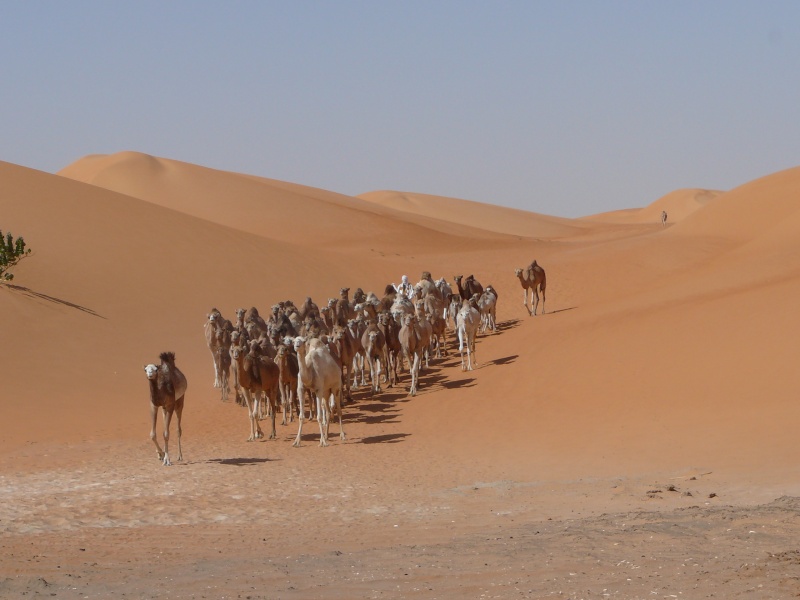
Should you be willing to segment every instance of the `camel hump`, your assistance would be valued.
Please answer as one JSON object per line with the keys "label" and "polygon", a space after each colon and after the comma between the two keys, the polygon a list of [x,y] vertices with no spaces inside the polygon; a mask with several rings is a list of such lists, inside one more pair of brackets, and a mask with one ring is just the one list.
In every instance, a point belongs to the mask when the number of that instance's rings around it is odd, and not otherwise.
{"label": "camel hump", "polygon": [[170,366],[174,367],[175,363],[175,356],[174,352],[162,352],[159,356],[160,360],[165,363],[169,364]]}

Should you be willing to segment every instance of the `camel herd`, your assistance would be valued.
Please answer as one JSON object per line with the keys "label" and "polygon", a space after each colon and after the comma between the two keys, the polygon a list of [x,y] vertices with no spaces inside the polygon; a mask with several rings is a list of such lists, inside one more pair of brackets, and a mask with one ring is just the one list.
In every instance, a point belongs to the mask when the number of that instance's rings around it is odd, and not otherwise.
{"label": "camel herd", "polygon": [[[320,446],[328,446],[330,420],[338,416],[340,440],[346,440],[342,418],[343,402],[352,400],[352,388],[365,387],[371,396],[382,393],[382,383],[389,387],[398,386],[401,372],[408,371],[408,394],[413,397],[418,391],[420,369],[429,367],[430,358],[448,356],[447,333],[453,331],[458,342],[462,371],[476,368],[475,342],[479,332],[497,331],[496,313],[498,294],[492,285],[483,286],[472,276],[455,276],[456,292],[444,278],[435,281],[427,270],[415,286],[391,284],[386,286],[382,297],[357,289],[350,300],[350,288],[341,288],[339,298],[332,298],[320,308],[309,296],[299,307],[289,300],[275,304],[266,320],[255,307],[237,310],[235,322],[224,318],[217,308],[211,310],[204,325],[206,342],[213,359],[214,387],[221,389],[221,398],[226,401],[233,390],[239,403],[246,407],[250,426],[248,442],[264,437],[258,420],[268,417],[271,423],[270,439],[276,438],[276,415],[280,405],[283,426],[298,417],[298,430],[292,446],[300,446],[304,420],[316,418],[320,432]],[[178,460],[182,460],[180,443],[181,419],[187,380],[175,365],[175,354],[167,352],[160,354],[161,364],[144,366],[151,392],[152,438],[163,465],[171,465],[168,452],[169,426],[173,411],[177,418]],[[530,316],[535,316],[541,291],[543,314],[546,278],[542,268],[535,262],[514,272],[523,286],[523,303]],[[161,407],[164,418],[164,450],[159,446],[155,434],[157,410]],[[532,293],[529,308],[528,289]]]}

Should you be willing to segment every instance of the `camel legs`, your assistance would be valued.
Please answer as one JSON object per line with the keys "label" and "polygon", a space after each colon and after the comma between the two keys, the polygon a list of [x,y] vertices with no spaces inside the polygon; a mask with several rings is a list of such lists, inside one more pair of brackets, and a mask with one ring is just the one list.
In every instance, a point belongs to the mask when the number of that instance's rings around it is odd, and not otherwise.
{"label": "camel legs", "polygon": [[270,407],[271,431],[269,439],[277,439],[276,426],[277,400],[279,387],[276,383],[269,392],[269,396],[265,398],[265,402],[268,402]]}
{"label": "camel legs", "polygon": [[171,462],[169,456],[168,448],[169,438],[169,429],[173,411],[162,407],[162,412],[164,424],[164,431],[163,435],[164,441],[164,447],[163,466],[171,466]]}
{"label": "camel legs", "polygon": [[302,428],[305,417],[305,408],[304,404],[305,398],[305,391],[302,382],[298,381],[297,394],[299,403],[298,426],[298,431],[295,440],[292,445],[294,447],[299,447],[301,442]]}
{"label": "camel legs", "polygon": [[[528,298],[529,292],[529,288],[523,287],[523,305],[531,317],[533,314],[529,305]],[[534,291],[530,288],[530,305],[533,305],[533,299]]]}
{"label": "camel legs", "polygon": [[251,433],[247,441],[253,441],[263,436],[257,417],[258,415],[258,391],[254,396],[251,390],[243,387],[243,393],[245,398],[246,408],[250,422]]}
{"label": "camel legs", "polygon": [[160,461],[164,459],[165,453],[159,444],[157,440],[156,431],[158,408],[151,402],[150,408],[151,418],[151,428],[150,437],[156,446],[157,450],[157,457]]}
{"label": "camel legs", "polygon": [[182,413],[184,405],[184,397],[182,397],[176,401],[175,415],[176,417],[176,429],[177,437],[178,453],[177,460],[182,462],[183,458],[182,456],[181,441],[182,429],[181,425],[182,417]]}
{"label": "camel legs", "polygon": [[325,447],[329,445],[328,443],[327,436],[330,414],[329,404],[327,400],[320,397],[319,395],[315,394],[316,400],[318,422],[320,430],[320,446]]}
{"label": "camel legs", "polygon": [[214,384],[214,388],[221,388],[220,373],[220,366],[219,357],[217,349],[213,347],[209,348],[212,355],[213,362],[214,366],[215,375]]}
{"label": "camel legs", "polygon": [[376,357],[371,357],[369,362],[370,366],[371,375],[372,383],[371,395],[381,392],[380,382],[381,366],[381,362],[380,358]]}

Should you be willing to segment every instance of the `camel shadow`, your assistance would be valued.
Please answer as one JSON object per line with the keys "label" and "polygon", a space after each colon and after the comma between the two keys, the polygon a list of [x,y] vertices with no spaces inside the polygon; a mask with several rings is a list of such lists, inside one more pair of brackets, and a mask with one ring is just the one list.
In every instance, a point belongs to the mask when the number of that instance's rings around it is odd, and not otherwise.
{"label": "camel shadow", "polygon": [[442,386],[447,389],[457,389],[476,386],[476,378],[467,378],[469,379],[453,380],[447,380],[442,382]]}
{"label": "camel shadow", "polygon": [[577,306],[573,306],[571,307],[563,308],[547,312],[546,314],[555,314],[557,313],[569,311],[578,308]]}
{"label": "camel shadow", "polygon": [[264,458],[229,458],[227,459],[211,459],[206,462],[211,463],[216,463],[221,465],[236,466],[246,466],[264,463],[268,462],[272,462],[272,459]]}
{"label": "camel shadow", "polygon": [[492,360],[487,364],[504,365],[513,362],[520,356],[518,355],[512,355]]}
{"label": "camel shadow", "polygon": [[370,404],[362,404],[354,406],[355,412],[350,413],[346,419],[350,422],[373,424],[382,423],[397,423],[396,416],[399,411],[393,408],[393,403],[383,402],[378,401]]}
{"label": "camel shadow", "polygon": [[364,444],[387,443],[397,443],[402,441],[410,434],[400,433],[394,434],[387,434],[363,438],[360,442]]}
{"label": "camel shadow", "polygon": [[62,305],[82,311],[93,316],[107,320],[107,318],[91,309],[74,303],[39,292],[34,291],[27,287],[11,284],[6,284],[6,288],[23,294],[31,297]]}
{"label": "camel shadow", "polygon": [[500,332],[519,326],[521,322],[521,319],[512,319],[504,321],[497,323],[497,331]]}

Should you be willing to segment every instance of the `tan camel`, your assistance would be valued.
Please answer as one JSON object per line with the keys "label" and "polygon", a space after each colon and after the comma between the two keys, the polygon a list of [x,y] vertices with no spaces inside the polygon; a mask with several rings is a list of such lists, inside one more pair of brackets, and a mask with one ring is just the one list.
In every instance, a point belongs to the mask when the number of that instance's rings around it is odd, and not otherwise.
{"label": "tan camel", "polygon": [[433,331],[424,309],[424,301],[418,300],[416,304],[415,322],[420,348],[420,357],[425,359],[425,368],[429,369],[430,350]]}
{"label": "tan camel", "polygon": [[356,345],[349,328],[336,325],[330,338],[338,349],[338,353],[342,363],[342,369],[343,391],[347,400],[352,402],[351,382],[354,372],[354,360],[357,352]]}
{"label": "tan camel", "polygon": [[381,364],[385,359],[386,341],[383,333],[378,327],[376,323],[370,323],[362,335],[361,341],[365,354],[365,358],[370,367],[372,383],[371,390],[371,395],[381,392],[380,382]]}
{"label": "tan camel", "polygon": [[[542,314],[545,314],[545,301],[546,277],[544,269],[534,260],[531,264],[524,269],[515,269],[515,274],[520,281],[523,288],[523,304],[528,311],[530,316],[534,316],[538,307],[539,301],[539,291],[541,291],[542,299]],[[529,288],[531,293],[530,308],[528,301],[528,292]]]}
{"label": "tan camel", "polygon": [[415,319],[413,315],[403,315],[402,326],[398,335],[403,355],[408,362],[411,379],[409,395],[414,397],[417,392],[418,378],[421,359],[421,349],[417,331],[415,325]]}
{"label": "tan camel", "polygon": [[328,434],[331,411],[338,412],[340,429],[340,440],[344,441],[346,438],[342,422],[341,400],[342,390],[341,371],[331,355],[327,345],[318,340],[307,340],[299,336],[294,339],[293,344],[298,357],[299,375],[297,396],[300,402],[300,411],[298,419],[298,433],[292,446],[300,446],[304,416],[304,390],[309,388],[316,399],[317,411],[317,417],[320,429],[320,446],[328,446]]}
{"label": "tan camel", "polygon": [[214,388],[221,388],[222,400],[227,400],[229,392],[229,378],[230,368],[229,351],[231,343],[231,334],[234,330],[233,326],[230,321],[224,318],[216,308],[212,308],[204,325],[204,330],[207,346],[212,355],[215,373]]}
{"label": "tan camel", "polygon": [[[187,388],[187,381],[184,375],[175,365],[175,355],[171,352],[160,353],[160,365],[148,364],[144,368],[149,383],[150,397],[151,430],[150,437],[156,446],[158,459],[166,466],[171,466],[168,448],[170,423],[173,413],[177,416],[177,429],[178,461],[182,460],[181,438],[182,432],[181,423],[185,392]],[[164,449],[160,447],[156,437],[156,430],[158,407],[162,410],[164,426]]]}

